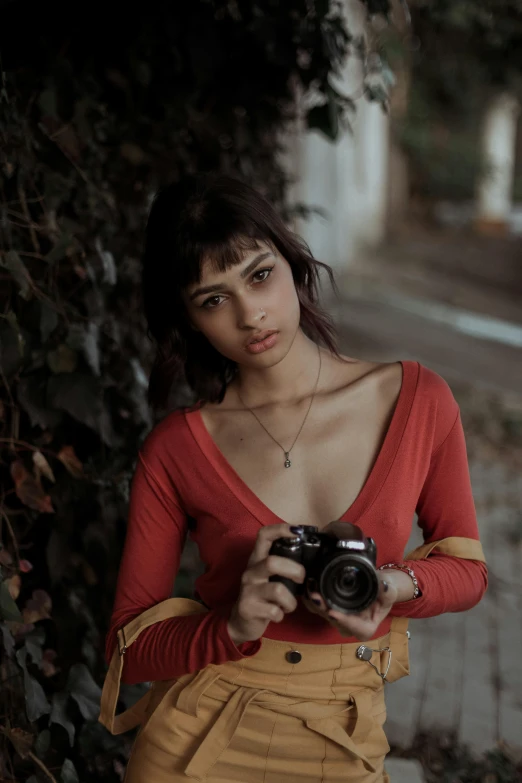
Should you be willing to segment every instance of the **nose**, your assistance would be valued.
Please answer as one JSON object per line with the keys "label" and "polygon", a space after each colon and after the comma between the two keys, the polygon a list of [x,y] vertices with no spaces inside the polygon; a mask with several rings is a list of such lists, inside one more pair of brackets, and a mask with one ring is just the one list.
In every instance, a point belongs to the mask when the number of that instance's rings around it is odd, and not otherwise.
{"label": "nose", "polygon": [[263,307],[258,304],[254,304],[247,301],[239,305],[237,315],[237,324],[240,329],[258,328],[263,322],[266,317],[266,313]]}

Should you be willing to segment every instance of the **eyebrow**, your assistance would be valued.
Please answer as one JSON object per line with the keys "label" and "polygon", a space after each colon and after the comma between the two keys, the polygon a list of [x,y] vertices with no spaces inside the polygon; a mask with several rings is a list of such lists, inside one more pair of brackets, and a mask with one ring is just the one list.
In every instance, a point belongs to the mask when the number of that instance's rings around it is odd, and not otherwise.
{"label": "eyebrow", "polygon": [[[243,279],[247,278],[256,267],[265,259],[273,255],[271,252],[264,252],[255,257],[240,273],[240,277]],[[204,294],[210,293],[222,290],[226,285],[223,283],[216,283],[211,285],[197,288],[189,297],[190,301],[191,301]]]}

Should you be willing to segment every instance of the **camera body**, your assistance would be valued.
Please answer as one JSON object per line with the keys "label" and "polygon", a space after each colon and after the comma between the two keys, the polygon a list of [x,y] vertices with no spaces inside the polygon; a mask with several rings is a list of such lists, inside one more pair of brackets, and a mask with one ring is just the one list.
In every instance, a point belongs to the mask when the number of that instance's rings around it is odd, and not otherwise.
{"label": "camera body", "polygon": [[294,596],[319,592],[329,609],[342,612],[347,614],[360,612],[372,604],[378,595],[379,585],[376,566],[376,546],[372,538],[366,537],[358,526],[345,522],[338,521],[330,523],[321,533],[316,526],[299,525],[299,531],[294,538],[279,538],[271,545],[270,554],[289,558],[303,565],[306,571],[306,579],[302,585],[288,578],[275,575],[270,577],[269,581],[282,581]]}

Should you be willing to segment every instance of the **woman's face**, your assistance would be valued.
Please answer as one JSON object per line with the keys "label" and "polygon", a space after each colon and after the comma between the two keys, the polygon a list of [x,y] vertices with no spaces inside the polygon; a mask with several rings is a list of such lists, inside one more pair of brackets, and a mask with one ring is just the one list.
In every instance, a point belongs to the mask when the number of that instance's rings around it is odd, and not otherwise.
{"label": "woman's face", "polygon": [[189,286],[184,296],[189,318],[193,327],[202,333],[218,352],[238,364],[254,367],[269,367],[279,362],[288,352],[299,328],[300,318],[300,307],[290,266],[286,260],[265,243],[259,241],[256,250],[246,252],[241,263],[223,272],[214,269],[210,262],[204,263],[200,282]]}

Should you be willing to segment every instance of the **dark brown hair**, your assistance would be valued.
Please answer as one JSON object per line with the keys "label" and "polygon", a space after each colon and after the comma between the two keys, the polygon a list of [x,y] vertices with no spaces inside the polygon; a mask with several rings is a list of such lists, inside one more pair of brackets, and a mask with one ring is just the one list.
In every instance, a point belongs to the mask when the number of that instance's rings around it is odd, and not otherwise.
{"label": "dark brown hair", "polygon": [[326,271],[335,289],[331,267],[314,259],[307,245],[287,228],[270,203],[254,189],[240,181],[223,175],[202,174],[171,184],[156,195],[151,208],[146,229],[142,276],[142,294],[149,335],[156,341],[156,355],[149,381],[148,400],[154,409],[166,408],[174,384],[185,379],[199,401],[221,401],[237,369],[236,363],[221,355],[203,335],[190,327],[183,298],[183,291],[187,286],[200,281],[203,262],[210,258],[221,272],[242,261],[245,251],[255,249],[259,241],[265,242],[278,251],[291,267],[301,310],[301,326],[307,335],[338,355],[333,324],[329,316],[318,307],[319,273],[321,268]]}

